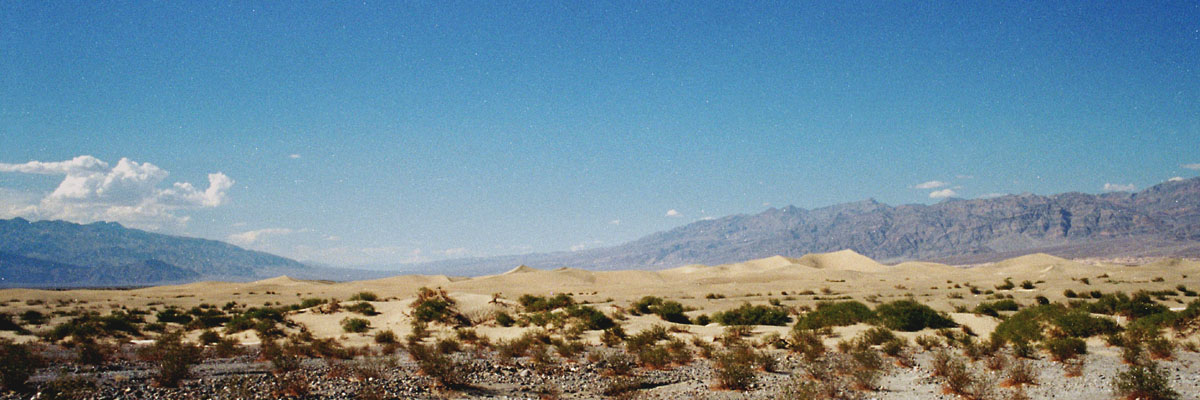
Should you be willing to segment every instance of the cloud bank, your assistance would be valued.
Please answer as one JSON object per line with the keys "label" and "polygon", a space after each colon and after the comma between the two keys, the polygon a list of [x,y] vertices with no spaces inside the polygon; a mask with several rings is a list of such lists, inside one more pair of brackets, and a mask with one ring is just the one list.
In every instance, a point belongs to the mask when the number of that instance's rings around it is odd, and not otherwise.
{"label": "cloud bank", "polygon": [[665,216],[670,217],[680,217],[683,215],[675,209],[671,209],[666,212]]}
{"label": "cloud bank", "polygon": [[150,163],[139,163],[123,157],[113,166],[88,154],[70,160],[53,162],[32,161],[21,164],[0,163],[0,172],[63,176],[63,180],[53,192],[34,201],[17,203],[8,198],[0,198],[0,211],[6,217],[23,217],[39,219],[60,219],[80,222],[113,221],[145,229],[158,229],[184,226],[190,217],[179,214],[180,210],[218,207],[228,202],[227,191],[235,184],[232,179],[220,172],[208,174],[208,187],[202,190],[187,182],[175,182],[171,187],[159,188],[170,173]]}
{"label": "cloud bank", "polygon": [[948,198],[957,196],[957,193],[952,189],[945,189],[941,190],[933,191],[928,196],[933,199],[944,198]]}

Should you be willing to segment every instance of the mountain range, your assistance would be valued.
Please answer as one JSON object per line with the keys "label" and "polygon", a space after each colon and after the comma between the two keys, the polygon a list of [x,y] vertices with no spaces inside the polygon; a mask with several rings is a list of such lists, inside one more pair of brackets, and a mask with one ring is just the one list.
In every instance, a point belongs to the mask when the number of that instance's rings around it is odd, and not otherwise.
{"label": "mountain range", "polygon": [[103,222],[80,224],[62,221],[32,221],[17,218],[9,220],[0,220],[0,287],[64,287],[131,286],[190,282],[200,280],[219,280],[244,281],[285,274],[311,278],[345,277],[349,278],[378,277],[381,273],[314,267],[286,258],[262,252],[248,250],[229,244],[217,241],[159,234],[125,227],[117,223]]}
{"label": "mountain range", "polygon": [[595,269],[645,268],[658,269],[688,264],[715,265],[779,255],[790,257],[849,249],[884,262],[921,260],[960,264],[982,263],[1038,252],[1067,257],[1200,257],[1200,178],[1168,181],[1136,193],[1118,192],[1101,194],[1067,193],[1046,196],[1025,194],[971,200],[949,199],[932,205],[914,204],[891,206],[871,199],[809,210],[791,206],[769,209],[761,213],[698,221],[616,246],[578,251],[442,261],[405,266],[406,270],[468,275],[498,272],[519,264],[542,268],[566,266]]}
{"label": "mountain range", "polygon": [[891,206],[871,199],[809,210],[791,206],[769,209],[761,213],[698,221],[612,247],[575,251],[449,260],[403,265],[392,271],[365,271],[306,265],[290,259],[211,240],[165,235],[126,228],[116,223],[78,224],[60,221],[0,220],[0,287],[127,286],[213,280],[245,281],[286,274],[297,278],[346,280],[375,278],[402,272],[456,275],[479,275],[503,272],[518,264],[542,268],[570,267],[603,270],[636,268],[659,269],[691,264],[715,265],[774,256],[792,257],[849,249],[886,263],[920,260],[957,264],[981,263],[1033,253],[1046,253],[1064,257],[1200,257],[1200,178],[1169,181],[1136,193],[1068,193],[1045,196],[1025,194],[973,200],[951,199],[930,205],[914,204]]}

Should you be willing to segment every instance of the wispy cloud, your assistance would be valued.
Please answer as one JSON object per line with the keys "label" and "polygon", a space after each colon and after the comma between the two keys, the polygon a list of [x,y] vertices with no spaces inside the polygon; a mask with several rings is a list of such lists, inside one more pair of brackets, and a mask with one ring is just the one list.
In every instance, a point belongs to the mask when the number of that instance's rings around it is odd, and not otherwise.
{"label": "wispy cloud", "polygon": [[1195,170],[1200,170],[1200,163],[1191,163],[1189,164],[1182,164],[1181,167],[1186,169]]}
{"label": "wispy cloud", "polygon": [[957,193],[952,189],[945,189],[941,190],[934,191],[929,194],[929,197],[934,199],[941,198],[948,198],[957,196]]}
{"label": "wispy cloud", "polygon": [[682,217],[682,213],[681,213],[674,209],[671,209],[666,212],[665,216],[668,217]]}
{"label": "wispy cloud", "polygon": [[1166,181],[1171,182],[1175,182],[1184,181],[1185,179],[1185,178],[1177,176],[1175,177],[1170,178]]}
{"label": "wispy cloud", "polygon": [[228,242],[241,246],[248,246],[253,245],[270,236],[279,236],[292,234],[299,231],[287,228],[267,228],[263,229],[255,230],[232,234],[227,237]]}
{"label": "wispy cloud", "polygon": [[609,224],[614,225],[620,225],[621,221],[620,219],[615,219],[610,221],[609,220]]}
{"label": "wispy cloud", "polygon": [[221,172],[208,174],[209,186],[202,190],[187,182],[177,182],[167,188],[159,188],[160,184],[169,176],[169,172],[149,163],[139,163],[122,157],[115,166],[91,156],[83,155],[70,160],[53,162],[32,161],[20,164],[0,164],[0,172],[64,176],[63,180],[54,191],[36,201],[19,206],[20,216],[45,219],[62,219],[80,222],[115,221],[140,228],[157,229],[168,227],[182,227],[190,218],[179,214],[179,210],[218,207],[228,202],[227,192],[235,182]]}
{"label": "wispy cloud", "polygon": [[1108,192],[1130,192],[1135,190],[1136,186],[1132,184],[1121,184],[1105,183],[1103,187],[1103,191]]}
{"label": "wispy cloud", "polygon": [[941,181],[933,180],[925,182],[912,186],[912,188],[917,189],[933,189],[943,187],[949,185],[949,183]]}
{"label": "wispy cloud", "polygon": [[296,153],[289,155],[288,158],[293,159],[300,159],[301,157],[301,155],[299,154],[294,154]]}

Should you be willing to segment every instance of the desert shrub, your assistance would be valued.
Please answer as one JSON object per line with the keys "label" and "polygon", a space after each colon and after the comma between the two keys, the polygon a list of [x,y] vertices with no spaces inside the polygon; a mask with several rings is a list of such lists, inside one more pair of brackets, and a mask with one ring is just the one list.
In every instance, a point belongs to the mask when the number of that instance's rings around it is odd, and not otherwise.
{"label": "desert shrub", "polygon": [[449,356],[436,351],[431,346],[417,344],[408,347],[410,356],[417,362],[419,371],[435,380],[439,385],[449,388],[463,387],[466,383],[466,367]]}
{"label": "desert shrub", "polygon": [[754,370],[754,363],[757,357],[753,350],[744,346],[736,346],[719,353],[714,357],[714,371],[718,386],[725,389],[743,391],[749,389],[757,379]]}
{"label": "desert shrub", "polygon": [[433,322],[440,322],[453,325],[462,326],[470,325],[470,320],[457,310],[457,302],[448,295],[444,289],[435,290],[424,287],[418,289],[417,298],[410,305],[413,309],[413,317],[416,321],[428,323]]}
{"label": "desert shrub", "polygon": [[374,341],[379,344],[392,344],[397,343],[397,337],[393,330],[388,330],[380,331],[375,334]]}
{"label": "desert shrub", "polygon": [[116,352],[115,346],[106,345],[98,342],[94,339],[85,337],[77,339],[75,346],[76,354],[76,361],[81,364],[95,366],[101,366],[107,364]]}
{"label": "desert shrub", "polygon": [[462,345],[457,339],[453,338],[441,338],[436,343],[436,349],[439,353],[446,354],[450,354],[455,353],[461,351]]}
{"label": "desert shrub", "polygon": [[939,375],[945,378],[945,385],[946,391],[964,396],[971,396],[971,390],[978,378],[970,369],[968,365],[964,360],[947,356],[942,362],[935,367],[935,372],[940,369],[942,373]]}
{"label": "desert shrub", "polygon": [[986,315],[996,317],[1000,316],[999,311],[1018,311],[1020,307],[1014,300],[1008,299],[994,302],[983,302],[976,306],[973,312],[977,314]]}
{"label": "desert shrub", "polygon": [[377,301],[378,297],[375,293],[368,291],[363,291],[355,294],[350,297],[348,301],[361,301],[368,302]]}
{"label": "desert shrub", "polygon": [[552,297],[537,296],[528,294],[522,296],[517,300],[524,308],[526,312],[535,312],[552,311],[561,308],[567,307],[576,304],[572,296],[562,293],[560,293]]}
{"label": "desert shrub", "polygon": [[359,302],[344,308],[348,311],[357,313],[361,314],[365,316],[374,316],[379,314],[373,305],[367,302]]}
{"label": "desert shrub", "polygon": [[43,400],[70,400],[91,398],[94,394],[97,388],[96,382],[92,379],[79,376],[61,375],[40,385],[38,399]]}
{"label": "desert shrub", "polygon": [[590,306],[585,306],[573,305],[566,308],[566,313],[569,317],[577,319],[585,330],[601,330],[608,329],[616,325],[610,317]]}
{"label": "desert shrub", "polygon": [[[43,324],[47,321],[47,317],[42,313],[38,311],[34,310],[28,310],[20,314],[20,319],[27,324],[35,325],[39,325]],[[5,330],[1,326],[0,330]]]}
{"label": "desert shrub", "polygon": [[225,325],[225,332],[229,334],[243,331],[253,329],[261,333],[273,336],[277,336],[282,333],[274,328],[276,324],[284,322],[283,310],[271,307],[254,307],[245,310],[231,317]]}
{"label": "desert shrub", "polygon": [[199,339],[200,343],[207,345],[214,344],[220,341],[220,335],[213,331],[209,330],[205,330],[199,335]]}
{"label": "desert shrub", "polygon": [[944,315],[935,311],[931,308],[912,300],[899,300],[879,305],[875,311],[883,325],[890,329],[911,332],[929,328],[945,328],[957,326],[954,322]]}
{"label": "desert shrub", "polygon": [[915,340],[916,344],[922,347],[925,351],[931,350],[937,347],[941,346],[942,342],[937,336],[929,335],[918,336]]}
{"label": "desert shrub", "polygon": [[662,345],[650,345],[641,347],[635,353],[639,363],[642,367],[650,369],[659,369],[668,365],[671,359],[668,351],[666,347]]}
{"label": "desert shrub", "polygon": [[818,303],[816,309],[799,317],[795,325],[795,329],[818,329],[826,327],[845,326],[874,320],[877,315],[865,304],[855,301],[844,301],[842,302],[824,302]]}
{"label": "desert shrub", "polygon": [[680,303],[653,296],[646,296],[631,304],[630,313],[634,315],[647,315],[652,314],[657,315],[665,321],[674,323],[687,324],[691,323],[690,319],[684,314],[684,308]]}
{"label": "desert shrub", "polygon": [[193,317],[177,308],[167,308],[155,314],[157,321],[162,322],[169,323],[186,324],[192,321]]}
{"label": "desert shrub", "polygon": [[1136,319],[1151,315],[1170,311],[1167,307],[1156,303],[1148,292],[1142,291],[1136,293],[1131,297],[1121,292],[1101,295],[1096,302],[1092,303],[1087,306],[1087,311],[1094,313],[1126,316],[1131,319]]}
{"label": "desert shrub", "polygon": [[619,375],[608,379],[605,384],[601,392],[604,396],[610,396],[615,399],[628,398],[630,397],[623,397],[642,388],[643,384],[641,378]]}
{"label": "desert shrub", "polygon": [[1109,334],[1119,331],[1120,327],[1111,319],[1093,316],[1081,310],[1070,310],[1052,318],[1051,322],[1058,330],[1059,336],[1085,338],[1100,335]]}
{"label": "desert shrub", "polygon": [[237,347],[238,343],[237,339],[230,337],[219,340],[213,348],[213,354],[219,358],[227,358],[235,356],[241,353],[240,349]]}
{"label": "desert shrub", "polygon": [[601,335],[600,342],[606,346],[613,347],[618,345],[626,339],[626,333],[621,326],[616,325],[608,329],[605,329]]}
{"label": "desert shrub", "polygon": [[735,309],[714,313],[712,319],[723,325],[769,325],[782,326],[787,324],[790,320],[787,311],[781,308],[762,305],[752,305],[748,303],[744,303],[743,305]]}
{"label": "desert shrub", "polygon": [[1066,361],[1080,355],[1087,353],[1086,341],[1075,337],[1065,337],[1047,340],[1043,346],[1050,354],[1055,361]]}
{"label": "desert shrub", "polygon": [[998,290],[1011,290],[1015,288],[1015,284],[1012,282],[1011,278],[1006,278],[1003,284],[994,287]]}
{"label": "desert shrub", "polygon": [[882,327],[873,327],[860,333],[856,339],[868,346],[880,345],[889,341],[896,340],[897,336],[889,329]]}
{"label": "desert shrub", "polygon": [[512,318],[512,316],[505,312],[501,311],[496,313],[495,318],[497,325],[504,327],[509,327],[516,323],[516,320]]}
{"label": "desert shrub", "polygon": [[1063,293],[1064,297],[1069,298],[1077,298],[1078,294],[1074,291],[1070,289],[1066,289]]}
{"label": "desert shrub", "polygon": [[1006,382],[1012,385],[1023,385],[1036,384],[1036,372],[1032,363],[1021,359],[1016,359],[1011,362],[1006,373]]}
{"label": "desert shrub", "polygon": [[164,387],[177,387],[180,381],[191,376],[191,367],[200,361],[201,349],[193,344],[182,342],[182,331],[175,331],[160,335],[151,346],[144,349],[140,352],[141,357],[155,364],[159,370],[152,377],[156,383]]}
{"label": "desert shrub", "polygon": [[670,336],[666,328],[661,325],[655,325],[626,338],[625,341],[627,350],[631,353],[637,353],[645,347],[652,346],[657,342],[663,340],[668,340]]}
{"label": "desert shrub", "polygon": [[711,319],[709,315],[705,314],[702,314],[696,317],[695,317],[693,322],[695,325],[706,326],[711,323]]}
{"label": "desert shrub", "polygon": [[1132,365],[1127,369],[1118,373],[1112,382],[1114,394],[1122,398],[1150,400],[1173,400],[1179,398],[1179,393],[1170,387],[1168,372],[1154,364],[1146,365]]}
{"label": "desert shrub", "polygon": [[882,374],[884,363],[878,352],[867,349],[861,349],[850,353],[853,364],[851,375],[852,379],[857,387],[862,390],[876,390],[878,387],[878,381]]}
{"label": "desert shrub", "polygon": [[789,339],[787,340],[788,348],[793,352],[801,354],[805,359],[811,361],[816,359],[825,354],[826,348],[821,338],[812,330],[793,330],[790,335]]}
{"label": "desert shrub", "polygon": [[344,331],[350,333],[360,333],[368,331],[370,328],[370,321],[359,318],[346,318],[341,321],[341,324]]}
{"label": "desert shrub", "polygon": [[0,338],[0,360],[4,360],[0,364],[0,384],[4,388],[11,391],[24,392],[28,390],[27,381],[37,369],[45,364],[44,359],[36,354],[32,346],[25,344],[18,344],[8,339]]}
{"label": "desert shrub", "polygon": [[1169,359],[1173,358],[1176,346],[1173,342],[1166,338],[1160,336],[1156,336],[1146,340],[1146,349],[1153,358],[1160,359]]}
{"label": "desert shrub", "polygon": [[1031,289],[1035,289],[1035,285],[1032,281],[1026,280],[1021,283],[1020,287],[1027,290]]}
{"label": "desert shrub", "polygon": [[304,298],[297,308],[298,309],[306,309],[318,306],[326,303],[326,300],[322,298]]}

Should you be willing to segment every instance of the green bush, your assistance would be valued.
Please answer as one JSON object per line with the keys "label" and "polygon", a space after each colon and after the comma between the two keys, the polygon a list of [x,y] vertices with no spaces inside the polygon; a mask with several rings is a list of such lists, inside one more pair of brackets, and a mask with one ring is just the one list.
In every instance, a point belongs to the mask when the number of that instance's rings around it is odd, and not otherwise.
{"label": "green bush", "polygon": [[359,318],[347,318],[342,321],[341,324],[345,332],[352,333],[360,333],[368,331],[370,328],[370,322],[367,320]]}
{"label": "green bush", "polygon": [[804,329],[813,330],[828,327],[853,325],[858,323],[874,321],[876,314],[868,306],[856,301],[844,301],[842,302],[824,302],[818,303],[816,309],[799,317],[795,325],[795,329]]}
{"label": "green bush", "polygon": [[205,330],[199,335],[199,339],[201,343],[207,345],[216,343],[220,341],[220,335],[213,331],[209,330]]}
{"label": "green bush", "polygon": [[348,301],[363,301],[368,302],[377,301],[378,297],[375,293],[367,291],[363,291],[355,294],[350,297]]}
{"label": "green bush", "polygon": [[159,322],[183,324],[186,324],[192,321],[193,317],[176,308],[167,308],[157,313],[156,318]]}
{"label": "green bush", "polygon": [[652,296],[645,296],[632,304],[630,308],[630,313],[634,315],[647,315],[652,314],[657,315],[665,321],[674,323],[687,324],[691,323],[690,319],[684,314],[684,307],[678,302],[667,300]]}
{"label": "green bush", "polygon": [[1111,319],[1093,316],[1081,310],[1070,310],[1052,318],[1051,322],[1060,332],[1062,336],[1085,338],[1113,333],[1120,330],[1119,325]]}
{"label": "green bush", "polygon": [[560,293],[552,297],[537,296],[526,294],[520,297],[518,301],[524,308],[526,312],[537,312],[552,311],[561,308],[567,307],[576,304],[572,296],[562,293]]}
{"label": "green bush", "polygon": [[931,308],[912,300],[899,300],[879,305],[875,311],[883,325],[890,329],[911,332],[929,328],[938,329],[958,326],[954,322],[944,315],[935,311]]}
{"label": "green bush", "polygon": [[79,338],[84,337],[123,337],[129,335],[139,335],[140,332],[136,325],[145,321],[141,317],[118,311],[108,315],[102,316],[94,312],[81,315],[55,327],[45,335],[49,341],[57,341],[69,337]]}
{"label": "green bush", "polygon": [[1151,315],[1170,311],[1167,307],[1156,303],[1148,292],[1140,291],[1131,297],[1121,292],[1101,295],[1096,302],[1088,305],[1087,310],[1094,313],[1124,316],[1131,319],[1136,319]]}
{"label": "green bush", "polygon": [[586,330],[602,330],[610,328],[615,325],[614,321],[609,317],[603,313],[590,306],[583,306],[573,305],[566,308],[566,313],[569,317],[577,319]]}
{"label": "green bush", "polygon": [[381,344],[392,344],[397,343],[397,336],[391,329],[377,332],[374,338],[374,342]]}
{"label": "green bush", "polygon": [[20,319],[27,324],[36,325],[40,325],[46,323],[47,317],[42,313],[38,311],[34,310],[28,310],[20,314]]}
{"label": "green bush", "polygon": [[748,303],[744,303],[743,305],[735,309],[714,313],[712,319],[723,325],[766,325],[783,326],[790,322],[790,317],[785,309],[763,305],[752,305]]}
{"label": "green bush", "polygon": [[983,302],[976,306],[973,312],[979,314],[995,317],[1000,317],[999,311],[1018,311],[1020,307],[1014,300],[1007,299],[994,302]]}
{"label": "green bush", "polygon": [[1118,397],[1123,398],[1150,400],[1174,400],[1179,398],[1179,393],[1170,387],[1168,372],[1154,364],[1146,365],[1132,365],[1127,370],[1119,372],[1113,381],[1113,391]]}
{"label": "green bush", "polygon": [[513,325],[516,321],[507,313],[502,311],[498,311],[495,316],[495,320],[498,325],[504,327],[509,327]]}
{"label": "green bush", "polygon": [[346,307],[347,311],[353,312],[361,314],[365,316],[374,316],[379,314],[373,305],[367,302],[363,301],[364,302],[359,302],[350,306]]}
{"label": "green bush", "polygon": [[1087,353],[1087,349],[1086,342],[1081,339],[1073,337],[1049,339],[1042,345],[1050,354],[1055,361],[1064,361],[1072,359],[1080,355]]}
{"label": "green bush", "polygon": [[314,307],[325,304],[326,300],[322,298],[307,298],[302,300],[302,301],[298,307],[298,309],[306,309]]}
{"label": "green bush", "polygon": [[460,326],[469,326],[471,321],[457,310],[457,302],[453,299],[443,290],[436,290],[423,287],[418,290],[417,299],[409,305],[413,308],[413,318],[417,321],[425,323],[438,322]]}

